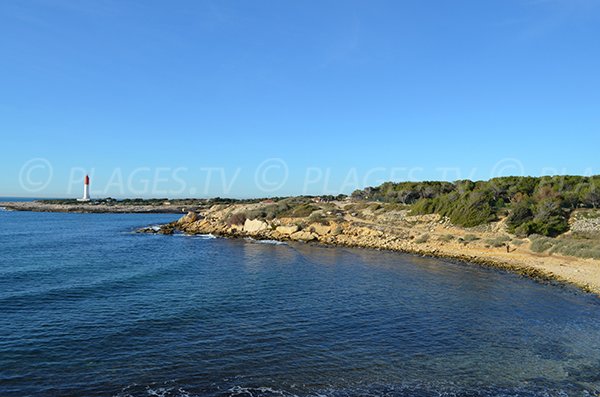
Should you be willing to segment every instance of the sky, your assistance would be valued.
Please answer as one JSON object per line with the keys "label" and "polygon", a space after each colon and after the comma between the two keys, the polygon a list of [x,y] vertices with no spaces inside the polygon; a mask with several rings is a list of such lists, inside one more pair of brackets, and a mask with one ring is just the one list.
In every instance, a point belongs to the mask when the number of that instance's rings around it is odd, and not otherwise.
{"label": "sky", "polygon": [[78,197],[81,193],[84,174],[90,174],[93,197],[259,197],[304,194],[339,194],[386,181],[482,179],[503,175],[600,174],[598,155],[600,139],[600,0],[447,0],[295,1],[4,0],[0,5],[0,196],[35,197]]}

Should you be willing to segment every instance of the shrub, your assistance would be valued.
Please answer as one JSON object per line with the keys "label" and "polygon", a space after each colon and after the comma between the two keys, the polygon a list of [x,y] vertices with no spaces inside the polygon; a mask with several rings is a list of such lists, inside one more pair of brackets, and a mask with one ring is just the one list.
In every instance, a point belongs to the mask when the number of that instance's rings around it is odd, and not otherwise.
{"label": "shrub", "polygon": [[519,228],[524,224],[532,220],[534,216],[532,206],[532,202],[528,198],[520,200],[513,205],[513,209],[506,221],[509,232],[514,234],[527,235],[522,233],[526,230],[520,230],[520,234],[517,230]]}
{"label": "shrub", "polygon": [[308,203],[304,203],[290,208],[286,210],[279,214],[280,216],[285,217],[297,217],[297,218],[310,216],[314,211],[318,209],[317,207],[312,204]]}
{"label": "shrub", "polygon": [[462,239],[462,241],[469,243],[472,242],[479,240],[480,240],[480,238],[472,234],[466,234]]}
{"label": "shrub", "polygon": [[427,234],[423,234],[414,240],[416,244],[417,243],[420,244],[425,243],[429,240],[430,236]]}
{"label": "shrub", "polygon": [[532,242],[530,249],[535,252],[541,253],[549,250],[554,247],[555,243],[555,239],[538,235],[534,235],[530,237]]}
{"label": "shrub", "polygon": [[474,227],[491,221],[496,219],[496,213],[494,207],[493,198],[489,192],[480,191],[482,192],[470,192],[463,195],[454,192],[431,199],[423,199],[418,201],[412,208],[412,214],[426,214],[437,213],[443,216],[447,216],[453,224],[464,227]]}
{"label": "shrub", "polygon": [[471,227],[495,220],[502,216],[507,216],[507,225],[510,232],[522,236],[537,234],[554,237],[568,231],[568,217],[575,208],[593,208],[600,207],[600,176],[586,177],[574,176],[536,177],[509,177],[495,178],[486,182],[458,181],[452,184],[444,182],[394,183],[388,182],[376,187],[371,187],[355,192],[352,196],[358,200],[368,200],[411,205],[412,215],[437,213],[448,217],[456,226]]}
{"label": "shrub", "polygon": [[541,236],[533,236],[532,239],[531,250],[535,252],[547,252],[551,254],[555,253],[569,256],[573,256],[583,258],[587,258],[600,259],[600,241],[596,240],[579,239],[571,237],[557,238],[553,238]]}
{"label": "shrub", "polygon": [[319,223],[324,225],[328,225],[330,223],[329,222],[323,214],[319,212],[314,212],[308,217],[308,221],[312,223]]}
{"label": "shrub", "polygon": [[382,207],[383,206],[378,203],[374,203],[370,205],[369,205],[368,209],[372,212],[374,212],[382,208]]}
{"label": "shrub", "polygon": [[454,240],[454,236],[450,234],[446,234],[438,237],[438,240],[444,242],[449,242],[453,240]]}
{"label": "shrub", "polygon": [[486,240],[485,243],[491,246],[496,248],[504,246],[511,240],[511,238],[507,236],[500,236],[495,238]]}

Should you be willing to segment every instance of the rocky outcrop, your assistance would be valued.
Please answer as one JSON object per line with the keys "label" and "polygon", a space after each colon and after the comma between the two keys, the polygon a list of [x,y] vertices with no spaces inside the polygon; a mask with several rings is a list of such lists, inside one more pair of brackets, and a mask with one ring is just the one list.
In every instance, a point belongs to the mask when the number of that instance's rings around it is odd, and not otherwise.
{"label": "rocky outcrop", "polygon": [[182,225],[191,223],[197,221],[199,218],[198,214],[195,212],[190,211],[184,216],[177,221],[177,225]]}
{"label": "rocky outcrop", "polygon": [[331,231],[331,227],[330,225],[316,224],[312,224],[309,226],[309,230],[317,234],[318,235],[323,236],[329,234]]}
{"label": "rocky outcrop", "polygon": [[600,218],[581,218],[574,221],[571,226],[571,230],[573,233],[596,234],[600,234]]}
{"label": "rocky outcrop", "polygon": [[290,235],[290,239],[297,241],[301,241],[308,242],[317,240],[320,236],[317,234],[312,232],[306,231],[299,231]]}
{"label": "rocky outcrop", "polygon": [[299,232],[299,226],[295,225],[289,225],[287,226],[277,226],[276,229],[277,232],[282,235],[290,235],[296,233],[298,230]]}
{"label": "rocky outcrop", "polygon": [[252,220],[247,219],[244,224],[243,227],[243,231],[250,234],[255,234],[262,231],[266,230],[270,227],[269,226],[266,222],[256,219]]}

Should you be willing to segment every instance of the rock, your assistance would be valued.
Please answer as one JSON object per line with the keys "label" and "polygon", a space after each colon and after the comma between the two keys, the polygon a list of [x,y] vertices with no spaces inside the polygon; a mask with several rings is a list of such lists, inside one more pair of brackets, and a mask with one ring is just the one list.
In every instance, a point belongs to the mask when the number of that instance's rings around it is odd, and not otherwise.
{"label": "rock", "polygon": [[324,225],[315,223],[311,225],[309,229],[322,236],[326,235],[330,233],[332,229],[330,225]]}
{"label": "rock", "polygon": [[315,240],[319,237],[314,233],[313,233],[306,231],[299,231],[289,235],[292,240],[300,241],[304,241],[306,242]]}
{"label": "rock", "polygon": [[333,226],[331,231],[331,235],[336,236],[337,236],[344,233],[344,229],[340,225],[336,225],[334,226]]}
{"label": "rock", "polygon": [[294,233],[298,232],[299,228],[297,225],[290,225],[286,226],[278,226],[276,229],[277,232],[284,235],[290,235]]}
{"label": "rock", "polygon": [[198,221],[198,214],[195,212],[191,211],[177,221],[177,224],[180,225],[195,222],[197,219]]}
{"label": "rock", "polygon": [[251,233],[256,233],[267,229],[269,225],[265,222],[257,219],[251,220],[247,219],[244,224],[243,229],[244,232]]}
{"label": "rock", "polygon": [[160,227],[160,230],[157,232],[158,234],[171,235],[174,233],[175,228],[172,224],[168,224]]}

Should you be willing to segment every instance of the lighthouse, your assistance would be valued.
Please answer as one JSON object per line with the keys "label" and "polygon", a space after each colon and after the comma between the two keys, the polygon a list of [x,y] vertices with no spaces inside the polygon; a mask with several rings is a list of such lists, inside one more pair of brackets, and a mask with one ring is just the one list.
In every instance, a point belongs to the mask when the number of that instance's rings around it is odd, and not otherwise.
{"label": "lighthouse", "polygon": [[80,200],[79,198],[78,201],[90,201],[89,187],[90,181],[89,176],[87,175],[85,176],[84,185],[84,191],[83,196]]}

